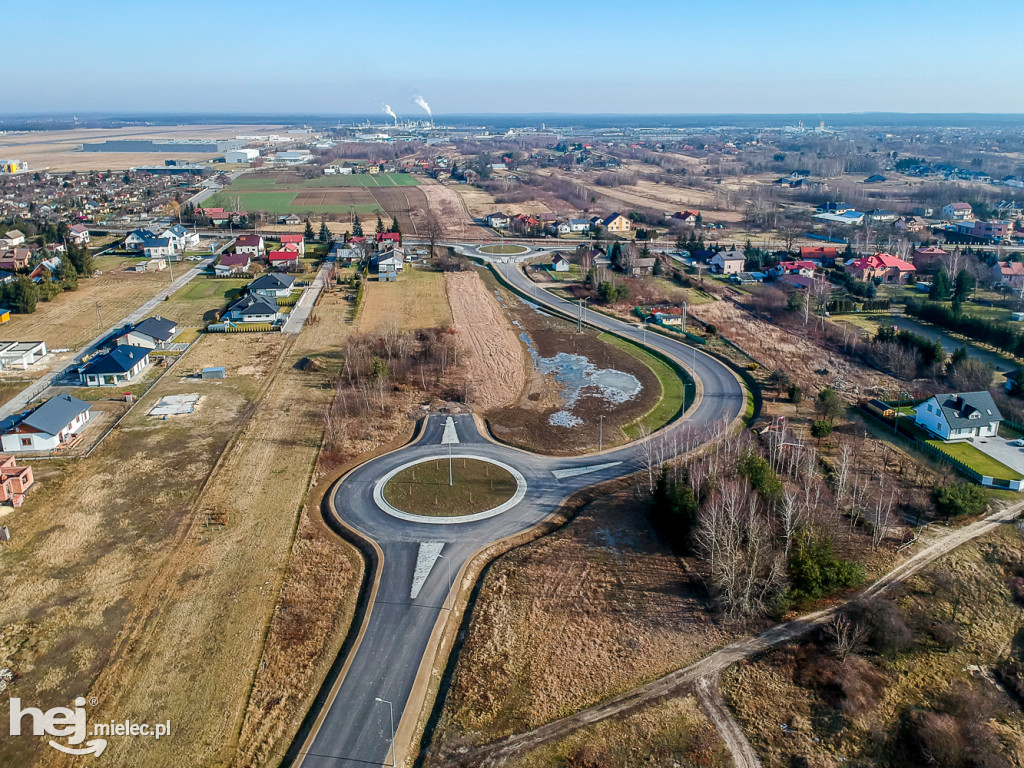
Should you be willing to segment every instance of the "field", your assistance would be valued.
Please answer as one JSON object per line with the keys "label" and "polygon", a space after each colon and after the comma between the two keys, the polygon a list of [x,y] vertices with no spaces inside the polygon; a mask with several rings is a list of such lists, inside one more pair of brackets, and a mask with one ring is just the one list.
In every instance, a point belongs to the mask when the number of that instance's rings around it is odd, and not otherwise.
{"label": "field", "polygon": [[[508,471],[490,463],[477,460],[455,457],[450,467],[447,459],[436,459],[415,465],[399,472],[384,486],[384,497],[391,504],[402,511],[412,514],[440,517],[467,515],[492,509],[512,497],[518,484]],[[449,471],[453,482],[449,486]]]}
{"label": "field", "polygon": [[[454,661],[450,684],[441,694],[442,708],[432,739],[431,753],[443,755],[448,744],[482,743],[550,721],[685,665],[727,641],[732,630],[718,623],[707,607],[702,585],[682,568],[679,561],[648,525],[644,505],[628,492],[608,494],[584,507],[569,524],[550,535],[505,554],[490,566],[481,584],[462,649]],[[429,766],[448,765],[443,759],[427,760]],[[523,765],[560,765],[554,762],[527,762]],[[615,760],[594,765],[626,765]]]}
{"label": "field", "polygon": [[508,315],[475,272],[452,272],[445,275],[446,285],[453,318],[456,344],[465,364],[468,396],[466,400],[482,412],[494,410],[510,405],[518,399],[526,381],[526,368],[530,363],[526,356],[525,349],[509,319]]}
{"label": "field", "polygon": [[198,276],[159,306],[158,313],[185,326],[203,326],[213,320],[213,315],[223,310],[227,305],[241,294],[241,290],[249,281],[244,279],[230,278],[218,278]]}
{"label": "field", "polygon": [[228,187],[209,198],[204,204],[211,207],[239,208],[246,211],[260,211],[281,215],[294,213],[301,216],[314,216],[318,214],[348,215],[354,213],[365,219],[380,212],[397,221],[403,232],[411,235],[417,231],[412,211],[421,211],[427,204],[415,178],[406,174],[331,176],[306,179],[294,173],[279,172],[271,174],[244,174]]}
{"label": "field", "polygon": [[482,246],[479,250],[482,252],[490,254],[501,254],[508,255],[525,253],[527,249],[521,245],[507,244],[501,245],[488,245]]}
{"label": "field", "polygon": [[403,330],[436,327],[451,327],[452,317],[446,291],[444,274],[407,267],[394,283],[371,280],[365,282],[364,295],[358,311],[357,328],[360,333],[383,332],[392,328]]}

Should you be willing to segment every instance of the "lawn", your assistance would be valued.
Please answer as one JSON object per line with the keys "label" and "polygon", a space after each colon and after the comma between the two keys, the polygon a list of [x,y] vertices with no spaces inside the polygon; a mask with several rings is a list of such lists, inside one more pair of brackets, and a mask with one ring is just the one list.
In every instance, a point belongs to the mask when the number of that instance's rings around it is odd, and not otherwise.
{"label": "lawn", "polygon": [[431,516],[457,516],[477,513],[496,507],[513,496],[517,487],[516,479],[507,471],[488,462],[457,457],[452,460],[451,472],[452,484],[449,484],[449,461],[443,458],[428,460],[401,471],[388,481],[384,488],[384,498],[396,508],[411,514]]}
{"label": "lawn", "polygon": [[528,249],[520,245],[508,244],[501,244],[499,245],[486,245],[479,248],[480,252],[491,254],[495,254],[512,255],[525,253]]}
{"label": "lawn", "polygon": [[1021,474],[984,453],[972,445],[963,442],[947,443],[940,440],[926,440],[928,444],[954,458],[984,476],[1007,480],[1015,480],[1024,479]]}
{"label": "lawn", "polygon": [[202,325],[209,320],[208,313],[221,310],[240,295],[242,289],[249,281],[245,279],[227,278],[197,277],[174,294],[159,307],[158,313],[176,321],[180,324],[196,326]]}
{"label": "lawn", "polygon": [[452,314],[446,291],[444,273],[406,267],[395,282],[364,281],[364,295],[357,311],[357,326],[360,333],[381,333],[395,327],[399,330],[408,330],[432,327],[446,328],[452,326]]}
{"label": "lawn", "polygon": [[[638,420],[623,427],[623,432],[631,439],[635,439],[641,435],[642,431],[653,432],[669,423],[685,409],[687,400],[686,393],[686,384],[669,364],[658,357],[649,353],[633,344],[618,337],[608,334],[601,334],[600,339],[624,351],[647,365],[657,377],[661,387],[661,396],[654,408]],[[690,401],[694,394],[691,388]]]}

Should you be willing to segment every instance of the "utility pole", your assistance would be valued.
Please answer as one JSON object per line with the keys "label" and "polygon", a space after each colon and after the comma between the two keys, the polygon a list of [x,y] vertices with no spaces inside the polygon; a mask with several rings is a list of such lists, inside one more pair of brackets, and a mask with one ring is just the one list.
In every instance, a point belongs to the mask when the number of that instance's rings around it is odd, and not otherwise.
{"label": "utility pole", "polygon": [[376,696],[375,702],[388,704],[389,708],[391,727],[391,742],[390,747],[391,761],[390,765],[393,768],[397,765],[397,756],[395,746],[395,732],[393,710],[393,706],[392,702]]}
{"label": "utility pole", "polygon": [[599,452],[603,451],[603,421],[604,417],[601,413],[599,416]]}
{"label": "utility pole", "polygon": [[453,486],[453,471],[452,454],[451,443],[448,444],[449,460],[449,487]]}

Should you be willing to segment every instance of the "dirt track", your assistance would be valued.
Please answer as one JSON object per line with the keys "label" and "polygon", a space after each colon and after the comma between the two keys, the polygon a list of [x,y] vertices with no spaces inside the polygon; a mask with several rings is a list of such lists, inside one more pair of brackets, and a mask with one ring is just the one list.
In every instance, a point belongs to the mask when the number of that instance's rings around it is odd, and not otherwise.
{"label": "dirt track", "polygon": [[485,411],[508,406],[516,401],[525,384],[525,350],[504,313],[477,274],[470,272],[446,273],[447,291],[451,307],[459,352],[469,359],[466,368],[470,386],[470,400]]}

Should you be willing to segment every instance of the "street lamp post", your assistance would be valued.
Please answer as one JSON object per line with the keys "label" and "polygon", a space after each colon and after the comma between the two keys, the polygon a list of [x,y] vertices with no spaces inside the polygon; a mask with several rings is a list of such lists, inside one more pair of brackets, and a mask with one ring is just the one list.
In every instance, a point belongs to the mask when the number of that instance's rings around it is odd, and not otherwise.
{"label": "street lamp post", "polygon": [[603,414],[599,414],[599,452],[603,450]]}
{"label": "street lamp post", "polygon": [[393,703],[380,697],[376,697],[375,702],[387,704],[389,708],[391,731],[391,742],[390,747],[391,761],[390,765],[394,768],[397,764],[397,757],[395,745],[395,732],[393,710]]}
{"label": "street lamp post", "polygon": [[449,460],[449,486],[452,487],[453,485],[453,469],[452,452],[451,443],[448,444]]}
{"label": "street lamp post", "polygon": [[453,587],[451,575],[451,562],[449,558],[443,555],[439,554],[438,557],[445,560],[447,568],[448,584],[448,592],[446,601],[448,610],[451,611],[452,607],[452,589]]}

